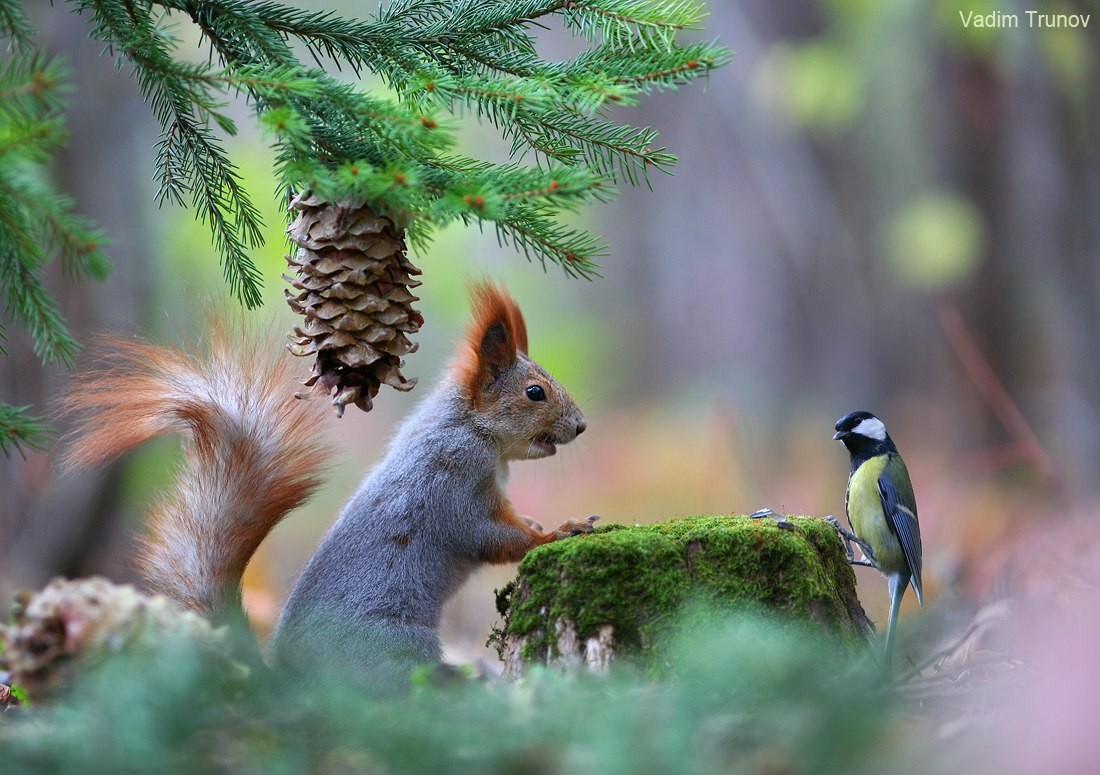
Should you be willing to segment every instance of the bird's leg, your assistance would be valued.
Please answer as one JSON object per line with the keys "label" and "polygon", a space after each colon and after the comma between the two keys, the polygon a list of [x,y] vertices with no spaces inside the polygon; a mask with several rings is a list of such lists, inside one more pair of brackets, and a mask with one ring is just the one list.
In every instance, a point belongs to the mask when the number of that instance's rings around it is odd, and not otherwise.
{"label": "bird's leg", "polygon": [[[831,515],[824,518],[838,531],[843,541],[847,554],[849,564],[870,567],[875,567],[873,550],[870,545],[860,539],[852,532],[843,527],[837,519]],[[864,557],[856,560],[852,546],[853,542],[859,547]]]}

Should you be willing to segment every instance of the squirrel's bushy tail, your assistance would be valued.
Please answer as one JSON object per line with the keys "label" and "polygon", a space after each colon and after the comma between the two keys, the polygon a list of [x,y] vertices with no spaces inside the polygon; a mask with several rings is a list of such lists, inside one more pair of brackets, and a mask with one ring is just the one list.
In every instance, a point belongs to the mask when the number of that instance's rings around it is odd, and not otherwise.
{"label": "squirrel's bushy tail", "polygon": [[170,432],[185,433],[185,457],[172,489],[150,509],[148,532],[138,561],[151,587],[188,608],[207,614],[239,609],[241,576],[257,547],[281,518],[308,498],[320,483],[323,450],[318,431],[325,408],[317,402],[294,399],[292,378],[282,361],[260,355],[241,338],[231,346],[227,330],[212,330],[208,355],[138,342],[113,340],[101,367],[78,378],[65,409],[84,412],[64,460],[70,467],[112,460],[148,439]]}

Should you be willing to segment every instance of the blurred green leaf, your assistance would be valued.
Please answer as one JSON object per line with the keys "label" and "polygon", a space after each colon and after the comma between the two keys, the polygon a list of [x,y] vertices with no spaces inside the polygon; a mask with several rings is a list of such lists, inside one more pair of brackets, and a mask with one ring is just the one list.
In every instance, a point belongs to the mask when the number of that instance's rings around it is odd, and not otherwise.
{"label": "blurred green leaf", "polygon": [[773,101],[781,106],[794,123],[809,129],[830,133],[841,132],[851,127],[863,109],[865,102],[865,78],[855,61],[837,42],[822,39],[796,46],[781,44],[773,47],[769,53],[763,69]]}
{"label": "blurred green leaf", "polygon": [[949,191],[927,193],[916,199],[897,213],[886,225],[885,238],[886,257],[890,268],[901,283],[917,289],[931,291],[944,289],[967,279],[977,267],[984,244],[984,232],[979,212],[968,199]]}
{"label": "blurred green leaf", "polygon": [[1090,45],[1089,33],[1083,29],[1063,28],[1044,30],[1040,38],[1042,52],[1059,88],[1070,97],[1086,100],[1090,95],[1090,90],[1095,90],[1095,81],[1097,65],[1095,47]]}
{"label": "blurred green leaf", "polygon": [[[978,17],[985,17],[1005,10],[1004,4],[993,0],[968,0],[964,5],[954,0],[938,0],[935,9],[935,15],[940,28],[946,35],[947,39],[952,41],[962,49],[974,54],[989,55],[995,51],[1000,38],[1004,31],[996,27],[984,26],[976,26],[973,20]],[[964,24],[964,18],[970,19],[970,25]]]}

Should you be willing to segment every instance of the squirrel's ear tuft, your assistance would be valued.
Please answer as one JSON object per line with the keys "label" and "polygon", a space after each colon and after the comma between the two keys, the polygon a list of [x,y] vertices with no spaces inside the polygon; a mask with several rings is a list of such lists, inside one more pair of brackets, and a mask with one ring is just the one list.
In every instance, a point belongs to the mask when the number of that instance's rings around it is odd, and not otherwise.
{"label": "squirrel's ear tuft", "polygon": [[466,351],[460,356],[457,367],[463,384],[475,395],[479,385],[498,376],[501,372],[515,363],[518,351],[526,352],[528,345],[526,327],[522,314],[517,304],[503,289],[486,282],[470,285],[470,297],[473,316],[467,331]]}

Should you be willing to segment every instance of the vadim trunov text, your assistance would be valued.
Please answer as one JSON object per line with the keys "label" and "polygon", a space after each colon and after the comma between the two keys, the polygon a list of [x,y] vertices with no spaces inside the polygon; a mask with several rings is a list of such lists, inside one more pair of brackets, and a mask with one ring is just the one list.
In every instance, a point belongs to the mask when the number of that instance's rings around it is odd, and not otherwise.
{"label": "vadim trunov text", "polygon": [[963,27],[988,28],[1028,28],[1037,29],[1060,28],[1087,28],[1092,14],[1061,14],[1043,13],[1033,10],[1024,11],[1023,14],[996,12],[982,14],[971,11],[966,12],[959,10],[959,16]]}

